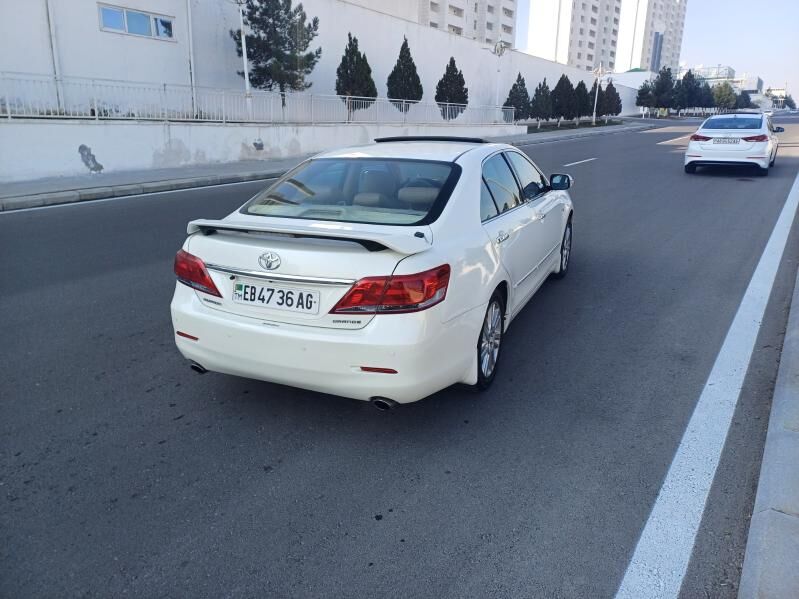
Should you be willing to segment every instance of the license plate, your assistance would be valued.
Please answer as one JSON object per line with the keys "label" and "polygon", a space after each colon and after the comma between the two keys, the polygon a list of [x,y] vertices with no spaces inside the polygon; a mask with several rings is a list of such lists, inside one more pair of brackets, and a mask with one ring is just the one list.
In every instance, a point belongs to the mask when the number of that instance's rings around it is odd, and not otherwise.
{"label": "license plate", "polygon": [[304,289],[283,287],[240,280],[236,280],[234,284],[232,299],[235,303],[286,311],[310,314],[318,314],[319,308],[320,295],[318,291]]}
{"label": "license plate", "polygon": [[736,144],[740,143],[740,139],[738,138],[714,138],[713,141],[714,144]]}

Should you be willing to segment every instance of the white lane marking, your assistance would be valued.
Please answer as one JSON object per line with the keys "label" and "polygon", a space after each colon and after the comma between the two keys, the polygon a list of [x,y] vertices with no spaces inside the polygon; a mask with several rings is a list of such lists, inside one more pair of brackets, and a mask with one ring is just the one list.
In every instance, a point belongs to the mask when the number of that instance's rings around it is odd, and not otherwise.
{"label": "white lane marking", "polygon": [[131,199],[129,198],[175,193],[237,185],[268,182],[277,179],[277,176],[263,179],[206,185],[194,187],[188,187],[180,189],[149,192],[104,198],[50,205],[0,211],[0,217],[5,214],[21,213],[24,212],[84,205],[89,205],[103,203],[118,200]]}
{"label": "white lane marking", "polygon": [[583,160],[566,164],[562,166],[567,167],[581,164],[597,160],[597,158],[591,158]]}
{"label": "white lane marking", "polygon": [[616,599],[672,598],[678,596],[689,561],[708,496],[731,423],[763,317],[799,203],[799,176],[798,174],[748,286],[674,457],[616,595]]}
{"label": "white lane marking", "polygon": [[662,141],[657,143],[656,145],[666,145],[671,144],[680,140],[686,139],[690,137],[691,134],[687,134],[685,135],[671,139]]}

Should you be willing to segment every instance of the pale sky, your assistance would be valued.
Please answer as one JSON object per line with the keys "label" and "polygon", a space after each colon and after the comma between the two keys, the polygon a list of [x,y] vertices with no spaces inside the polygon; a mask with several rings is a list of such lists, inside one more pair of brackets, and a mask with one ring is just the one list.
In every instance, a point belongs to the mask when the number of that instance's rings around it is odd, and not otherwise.
{"label": "pale sky", "polygon": [[749,0],[688,0],[686,20],[680,60],[690,66],[701,64],[712,66],[720,64],[733,67],[737,76],[756,75],[763,79],[766,87],[783,87],[787,81],[789,91],[795,99],[799,98],[799,0],[762,0],[756,3]]}
{"label": "pale sky", "polygon": [[[789,92],[799,101],[799,0],[762,0],[755,2],[748,0],[688,0],[687,13],[680,61],[690,66],[701,64],[708,66],[722,65],[734,67],[737,77],[744,74],[760,76],[764,81],[764,87],[783,87],[787,80]],[[526,40],[529,5],[538,0],[518,0],[517,44],[522,47]]]}

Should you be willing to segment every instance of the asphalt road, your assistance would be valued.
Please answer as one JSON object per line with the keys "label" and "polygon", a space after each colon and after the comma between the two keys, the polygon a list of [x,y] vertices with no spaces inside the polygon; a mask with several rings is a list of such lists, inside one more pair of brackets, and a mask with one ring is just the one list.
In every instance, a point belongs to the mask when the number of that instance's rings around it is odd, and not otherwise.
{"label": "asphalt road", "polygon": [[[799,168],[799,120],[785,119],[784,150],[770,177],[762,179],[740,170],[683,175],[681,141],[659,144],[687,133],[687,127],[611,135],[528,147],[545,171],[573,173],[576,210],[572,270],[564,281],[547,283],[510,328],[497,381],[486,395],[456,387],[387,414],[358,402],[233,377],[193,374],[174,347],[168,307],[174,285],[171,264],[191,218],[224,216],[258,188],[248,184],[144,196],[0,215],[0,503],[0,596],[7,597],[610,597],[615,593],[732,318]],[[799,255],[799,239],[794,230],[789,241],[682,590],[683,597],[735,597],[787,310]]]}

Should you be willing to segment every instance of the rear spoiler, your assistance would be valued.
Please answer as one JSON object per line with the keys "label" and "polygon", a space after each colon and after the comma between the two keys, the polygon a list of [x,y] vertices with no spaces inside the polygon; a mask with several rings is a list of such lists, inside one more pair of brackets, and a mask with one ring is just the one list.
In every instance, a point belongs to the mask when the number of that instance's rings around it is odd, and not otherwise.
{"label": "rear spoiler", "polygon": [[332,229],[321,226],[305,225],[246,223],[221,220],[206,220],[202,219],[191,221],[187,227],[187,233],[191,235],[198,232],[208,235],[221,231],[227,231],[249,233],[274,233],[306,238],[330,239],[357,242],[370,251],[377,251],[388,249],[407,255],[416,254],[428,249],[432,246],[428,240],[429,234],[412,227],[407,227],[407,233],[387,232],[361,231],[350,229]]}

